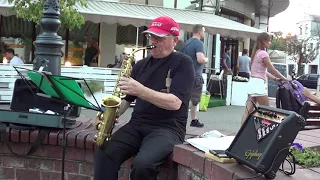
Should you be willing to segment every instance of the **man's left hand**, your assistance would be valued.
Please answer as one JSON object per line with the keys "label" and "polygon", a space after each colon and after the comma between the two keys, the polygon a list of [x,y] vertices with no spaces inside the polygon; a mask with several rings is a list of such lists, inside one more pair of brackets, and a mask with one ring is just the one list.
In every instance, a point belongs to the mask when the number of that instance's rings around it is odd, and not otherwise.
{"label": "man's left hand", "polygon": [[140,95],[145,87],[145,86],[140,83],[132,78],[129,78],[121,77],[119,83],[118,81],[118,86],[121,90],[121,92],[127,94],[127,95],[138,96]]}

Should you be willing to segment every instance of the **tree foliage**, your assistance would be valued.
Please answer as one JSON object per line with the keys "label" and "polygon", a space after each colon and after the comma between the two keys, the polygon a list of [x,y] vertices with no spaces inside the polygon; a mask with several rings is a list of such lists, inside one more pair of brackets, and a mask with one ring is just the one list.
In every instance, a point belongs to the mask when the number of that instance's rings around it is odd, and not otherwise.
{"label": "tree foliage", "polygon": [[[77,11],[76,4],[78,4],[84,7],[87,7],[87,0],[55,0],[59,2],[60,8],[60,18],[61,24],[65,27],[70,29],[79,28],[85,23],[83,16]],[[42,17],[42,14],[45,0],[8,0],[9,2],[14,4],[12,10],[16,12],[17,13],[17,17],[25,19],[29,21],[31,21],[37,24],[39,24]]]}
{"label": "tree foliage", "polygon": [[283,33],[279,31],[280,32],[273,32],[274,36],[273,34],[273,38],[271,42],[271,46],[268,48],[272,50],[276,50],[285,51],[286,49],[286,40],[287,39],[283,38]]}

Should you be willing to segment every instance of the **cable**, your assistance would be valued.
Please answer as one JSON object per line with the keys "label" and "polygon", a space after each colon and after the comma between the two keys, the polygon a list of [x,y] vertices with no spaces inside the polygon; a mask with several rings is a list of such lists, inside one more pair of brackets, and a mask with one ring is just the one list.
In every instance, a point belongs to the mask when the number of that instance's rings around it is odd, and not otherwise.
{"label": "cable", "polygon": [[[252,177],[247,178],[243,178],[233,179],[233,176],[231,180],[248,180],[257,178],[267,174],[270,172],[275,162],[275,161],[279,155],[282,151],[290,149],[290,147],[285,147],[287,148],[284,148],[278,151],[272,162],[272,163],[269,169],[264,173],[258,173],[259,175]],[[283,172],[287,175],[291,175],[295,173],[295,165],[296,163],[295,158],[291,152],[292,151],[289,151],[289,155],[293,157],[293,166],[292,168],[292,163],[290,163],[286,158],[286,161],[288,161],[291,167],[291,172],[284,171],[283,168],[283,162],[282,165],[282,169],[278,169]]]}

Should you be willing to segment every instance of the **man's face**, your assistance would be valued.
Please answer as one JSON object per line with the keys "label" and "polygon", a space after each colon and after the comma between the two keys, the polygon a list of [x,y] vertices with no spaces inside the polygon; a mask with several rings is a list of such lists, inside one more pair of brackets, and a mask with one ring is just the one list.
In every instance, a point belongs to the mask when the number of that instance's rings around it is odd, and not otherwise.
{"label": "man's face", "polygon": [[159,37],[154,35],[151,35],[151,34],[147,36],[149,38],[150,44],[150,45],[154,45],[157,47],[150,51],[153,57],[158,58],[162,58],[167,56],[172,52],[178,41],[178,37],[172,36]]}
{"label": "man's face", "polygon": [[12,53],[8,52],[6,52],[5,55],[6,59],[11,60],[12,59],[14,55]]}

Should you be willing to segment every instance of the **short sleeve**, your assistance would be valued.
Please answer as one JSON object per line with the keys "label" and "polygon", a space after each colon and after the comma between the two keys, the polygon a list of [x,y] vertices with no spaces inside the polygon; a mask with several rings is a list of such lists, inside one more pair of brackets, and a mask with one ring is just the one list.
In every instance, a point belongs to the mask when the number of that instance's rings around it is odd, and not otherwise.
{"label": "short sleeve", "polygon": [[172,79],[172,81],[170,89],[170,93],[173,94],[179,98],[182,102],[187,103],[188,99],[190,96],[194,85],[195,77],[195,73],[192,61],[192,59],[188,56],[183,55],[183,56],[177,68],[173,74]]}
{"label": "short sleeve", "polygon": [[269,55],[266,51],[262,50],[258,53],[259,55],[258,56],[260,59],[264,59],[265,57],[269,57]]}
{"label": "short sleeve", "polygon": [[197,40],[195,45],[196,49],[196,53],[200,52],[204,53],[204,49],[202,41],[198,40]]}

